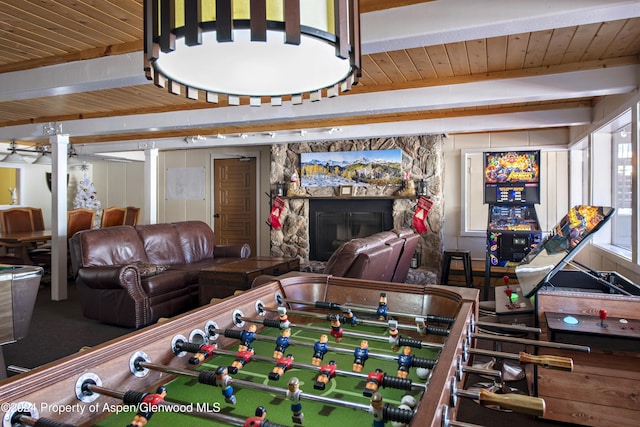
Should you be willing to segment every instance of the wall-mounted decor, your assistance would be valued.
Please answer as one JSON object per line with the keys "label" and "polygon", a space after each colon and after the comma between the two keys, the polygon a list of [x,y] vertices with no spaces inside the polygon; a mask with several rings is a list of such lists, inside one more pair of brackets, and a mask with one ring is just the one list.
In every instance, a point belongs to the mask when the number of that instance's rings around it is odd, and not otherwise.
{"label": "wall-mounted decor", "polygon": [[401,185],[403,180],[402,163],[402,150],[372,150],[366,151],[317,152],[307,153],[301,153],[301,186],[312,187],[322,186],[327,187],[350,186],[385,185]]}

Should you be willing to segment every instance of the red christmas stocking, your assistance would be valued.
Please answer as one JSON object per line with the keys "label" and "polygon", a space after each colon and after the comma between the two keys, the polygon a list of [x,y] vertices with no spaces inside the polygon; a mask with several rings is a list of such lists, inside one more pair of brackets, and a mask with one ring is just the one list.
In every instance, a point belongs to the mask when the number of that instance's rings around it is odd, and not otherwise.
{"label": "red christmas stocking", "polygon": [[273,203],[270,215],[268,221],[271,226],[275,229],[278,230],[282,228],[282,224],[281,220],[284,207],[284,201],[280,197],[276,197]]}
{"label": "red christmas stocking", "polygon": [[421,196],[418,201],[414,214],[413,221],[413,225],[419,235],[428,232],[427,221],[427,217],[430,210],[434,202],[424,196]]}

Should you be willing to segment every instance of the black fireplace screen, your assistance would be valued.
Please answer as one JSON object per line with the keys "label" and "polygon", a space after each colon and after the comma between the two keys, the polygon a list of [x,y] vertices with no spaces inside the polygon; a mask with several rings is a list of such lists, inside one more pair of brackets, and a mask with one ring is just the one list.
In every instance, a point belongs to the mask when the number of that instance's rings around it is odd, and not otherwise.
{"label": "black fireplace screen", "polygon": [[309,211],[310,253],[310,260],[326,261],[337,248],[343,243],[354,238],[367,236],[378,232],[392,229],[393,225],[392,211],[393,207],[393,200],[389,199],[331,200],[310,200]]}

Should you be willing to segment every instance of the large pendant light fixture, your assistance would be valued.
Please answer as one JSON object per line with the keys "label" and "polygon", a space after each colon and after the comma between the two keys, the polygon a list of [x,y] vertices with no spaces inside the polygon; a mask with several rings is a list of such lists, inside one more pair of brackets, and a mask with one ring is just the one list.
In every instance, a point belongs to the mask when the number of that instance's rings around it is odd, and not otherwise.
{"label": "large pendant light fixture", "polygon": [[190,98],[218,102],[220,94],[226,95],[230,105],[239,105],[242,97],[249,98],[251,105],[261,105],[263,98],[269,98],[272,105],[281,105],[283,98],[299,103],[307,96],[312,100],[335,96],[341,91],[349,90],[360,72],[360,45],[358,0],[145,0],[145,71],[157,86],[164,87],[174,94],[182,94]]}

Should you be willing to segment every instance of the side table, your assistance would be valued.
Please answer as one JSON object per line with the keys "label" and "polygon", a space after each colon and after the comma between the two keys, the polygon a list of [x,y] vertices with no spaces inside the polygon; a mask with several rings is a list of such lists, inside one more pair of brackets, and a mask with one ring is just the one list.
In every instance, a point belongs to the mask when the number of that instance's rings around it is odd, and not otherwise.
{"label": "side table", "polygon": [[299,270],[299,258],[293,258],[271,257],[263,256],[253,257],[202,269],[199,275],[199,302],[201,306],[209,303],[212,298],[225,298],[232,295],[238,290],[246,290],[250,288],[252,283],[255,278],[263,274],[277,276],[291,271],[295,271]]}

